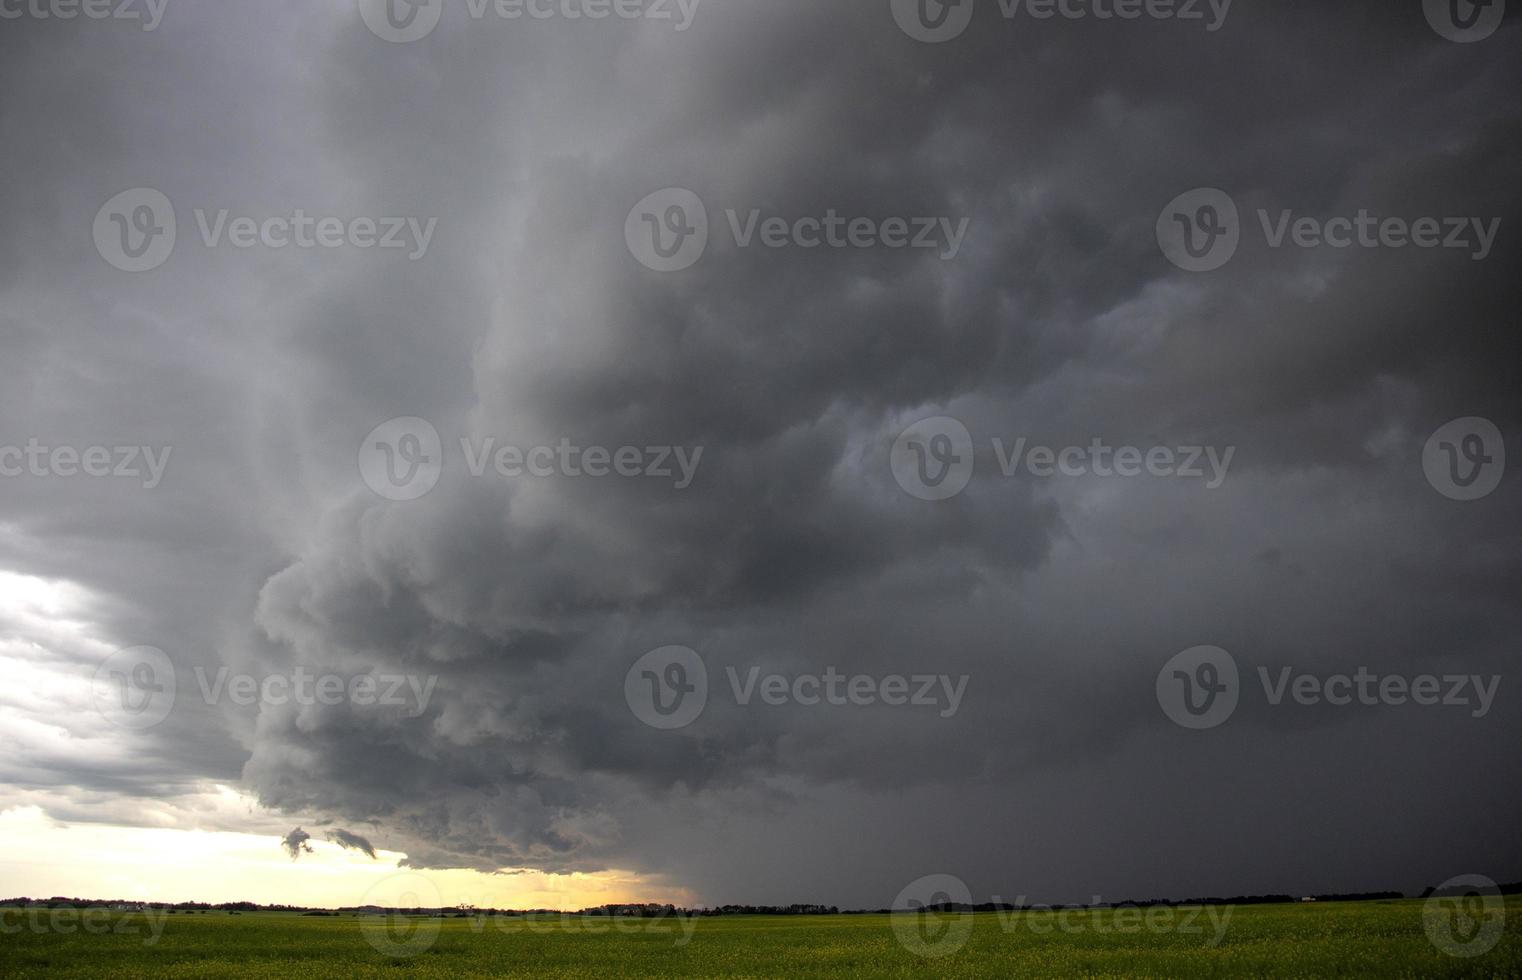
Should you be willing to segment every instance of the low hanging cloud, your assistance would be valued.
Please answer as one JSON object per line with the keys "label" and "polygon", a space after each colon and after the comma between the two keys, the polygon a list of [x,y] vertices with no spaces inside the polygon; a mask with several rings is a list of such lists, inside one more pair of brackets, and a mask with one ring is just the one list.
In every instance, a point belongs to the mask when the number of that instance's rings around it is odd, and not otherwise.
{"label": "low hanging cloud", "polygon": [[327,840],[337,844],[346,850],[355,850],[365,854],[372,859],[376,859],[377,855],[374,846],[367,838],[342,829],[333,829],[327,835]]}
{"label": "low hanging cloud", "polygon": [[299,858],[302,853],[313,853],[313,849],[309,843],[311,836],[300,827],[296,827],[281,840],[281,846],[293,861]]}

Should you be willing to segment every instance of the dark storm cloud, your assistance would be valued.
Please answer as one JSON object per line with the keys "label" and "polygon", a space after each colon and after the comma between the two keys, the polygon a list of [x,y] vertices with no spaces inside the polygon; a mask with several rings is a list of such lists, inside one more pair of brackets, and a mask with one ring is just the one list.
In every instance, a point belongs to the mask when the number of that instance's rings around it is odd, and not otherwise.
{"label": "dark storm cloud", "polygon": [[293,861],[297,860],[302,853],[312,853],[313,850],[309,843],[311,836],[300,827],[296,827],[281,839],[280,843],[282,847]]}
{"label": "dark storm cloud", "polygon": [[369,840],[364,837],[342,829],[335,829],[328,832],[327,839],[338,844],[346,850],[356,850],[373,859],[377,857],[375,849]]}
{"label": "dark storm cloud", "polygon": [[[903,36],[886,5],[705,2],[688,33],[639,24],[445,22],[424,42],[384,45],[345,10],[176,11],[153,36],[58,31],[19,43],[8,25],[5,72],[48,96],[6,105],[7,159],[47,194],[5,183],[3,351],[28,381],[0,394],[19,435],[174,444],[174,476],[157,495],[66,484],[6,484],[5,567],[82,582],[114,603],[98,620],[111,640],[160,645],[188,670],[391,672],[438,679],[421,715],[354,705],[186,706],[142,746],[151,786],[232,773],[268,807],[377,826],[371,838],[420,867],[637,869],[691,886],[706,900],[885,904],[905,882],[933,870],[960,873],[978,893],[1051,899],[1417,886],[1467,870],[1517,877],[1515,842],[1493,817],[1518,803],[1502,773],[1522,715],[1506,693],[1480,722],[1429,711],[1299,712],[1246,703],[1228,728],[1196,738],[1172,727],[1153,698],[1157,669],[1180,649],[1215,642],[1255,666],[1510,674],[1519,617],[1515,489],[1466,506],[1439,497],[1421,476],[1421,444],[1443,421],[1475,414],[1518,432],[1519,120],[1515,22],[1485,44],[1453,45],[1431,33],[1417,4],[1293,9],[1238,1],[1221,31],[1151,22],[1000,23],[989,8],[961,40],[932,48]],[[438,217],[426,259],[203,249],[190,207]],[[1175,480],[1088,482],[999,478],[990,438],[1050,444],[1237,447],[1221,489]],[[636,480],[469,478],[459,439],[704,448],[692,487]],[[1267,248],[1255,213],[1353,214],[1500,217],[1502,231],[1485,263],[1446,251]],[[734,248],[724,210],[970,219],[955,261],[912,251]],[[734,704],[725,673],[968,674],[959,712]],[[184,203],[172,264],[145,276],[122,276],[95,257],[86,232],[100,202],[141,183]],[[887,449],[911,421],[955,414],[979,440],[978,477],[955,501],[923,503],[893,483]],[[438,489],[407,504],[382,501],[356,478],[355,451],[373,426],[402,415],[428,418],[449,457]],[[622,240],[629,207],[661,186],[686,186],[707,203],[714,239],[696,268],[663,277],[636,263]],[[1233,262],[1211,274],[1182,274],[1159,253],[1153,223],[1175,195],[1205,185],[1230,192],[1248,230]],[[624,674],[642,653],[674,643],[706,658],[712,695],[702,719],[679,733],[645,727],[624,703]],[[134,793],[111,766],[37,756],[30,784]],[[66,84],[68,64],[93,65],[133,88]],[[1475,817],[1469,838],[1432,844],[1454,812]]]}

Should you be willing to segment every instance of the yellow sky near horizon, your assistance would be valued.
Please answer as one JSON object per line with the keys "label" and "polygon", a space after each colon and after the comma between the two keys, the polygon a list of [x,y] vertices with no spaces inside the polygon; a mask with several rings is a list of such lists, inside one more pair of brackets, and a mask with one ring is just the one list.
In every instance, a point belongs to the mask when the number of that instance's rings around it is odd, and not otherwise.
{"label": "yellow sky near horizon", "polygon": [[221,903],[235,901],[328,908],[369,904],[448,907],[468,903],[480,907],[572,910],[604,904],[647,902],[690,904],[690,896],[682,889],[663,886],[637,874],[617,871],[561,875],[532,871],[492,875],[471,870],[412,870],[398,866],[406,855],[379,849],[376,860],[321,839],[321,832],[313,829],[312,852],[292,861],[273,836],[256,834],[57,822],[37,807],[22,806],[0,811],[0,838],[8,843],[0,857],[0,898],[57,896],[144,901]]}

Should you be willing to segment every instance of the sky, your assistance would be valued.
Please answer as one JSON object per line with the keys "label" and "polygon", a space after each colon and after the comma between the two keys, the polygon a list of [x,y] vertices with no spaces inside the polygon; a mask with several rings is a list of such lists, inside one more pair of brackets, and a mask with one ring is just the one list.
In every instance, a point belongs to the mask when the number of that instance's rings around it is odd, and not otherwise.
{"label": "sky", "polygon": [[974,897],[1045,901],[1420,889],[1466,873],[1520,880],[1517,639],[1522,622],[1522,498],[1504,453],[1522,443],[1517,268],[1522,256],[1522,14],[1493,4],[1462,30],[1433,2],[1198,4],[1199,17],[1118,17],[1100,0],[1043,19],[1026,5],[722,0],[629,3],[594,21],[580,4],[357,3],[131,4],[124,17],[60,19],[28,0],[0,28],[0,673],[0,893],[346,906],[423,881],[447,904],[566,908],[613,902],[885,905],[923,875],[954,875]]}

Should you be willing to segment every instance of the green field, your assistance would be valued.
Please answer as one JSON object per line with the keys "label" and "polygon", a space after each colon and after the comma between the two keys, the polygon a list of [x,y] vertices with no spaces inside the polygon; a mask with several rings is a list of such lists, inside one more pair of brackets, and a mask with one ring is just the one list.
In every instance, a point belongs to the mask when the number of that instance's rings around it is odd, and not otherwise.
{"label": "green field", "polygon": [[[92,921],[11,908],[0,917],[0,976],[9,977],[572,977],[713,977],[1286,976],[1522,977],[1522,900],[1514,896],[1486,919],[1500,940],[1485,954],[1467,959],[1446,954],[1427,938],[1422,901],[1243,906],[1205,913],[1155,913],[1149,925],[1144,910],[1071,911],[1062,924],[1052,911],[954,916],[869,915],[707,918],[681,921],[565,917],[495,919],[417,918],[397,922],[349,915],[327,918],[271,913],[156,914],[159,937],[150,944],[154,925],[144,913],[98,911]],[[946,955],[927,959],[909,950],[925,935]],[[376,950],[391,940],[402,950],[411,939],[417,955],[392,957]]]}

